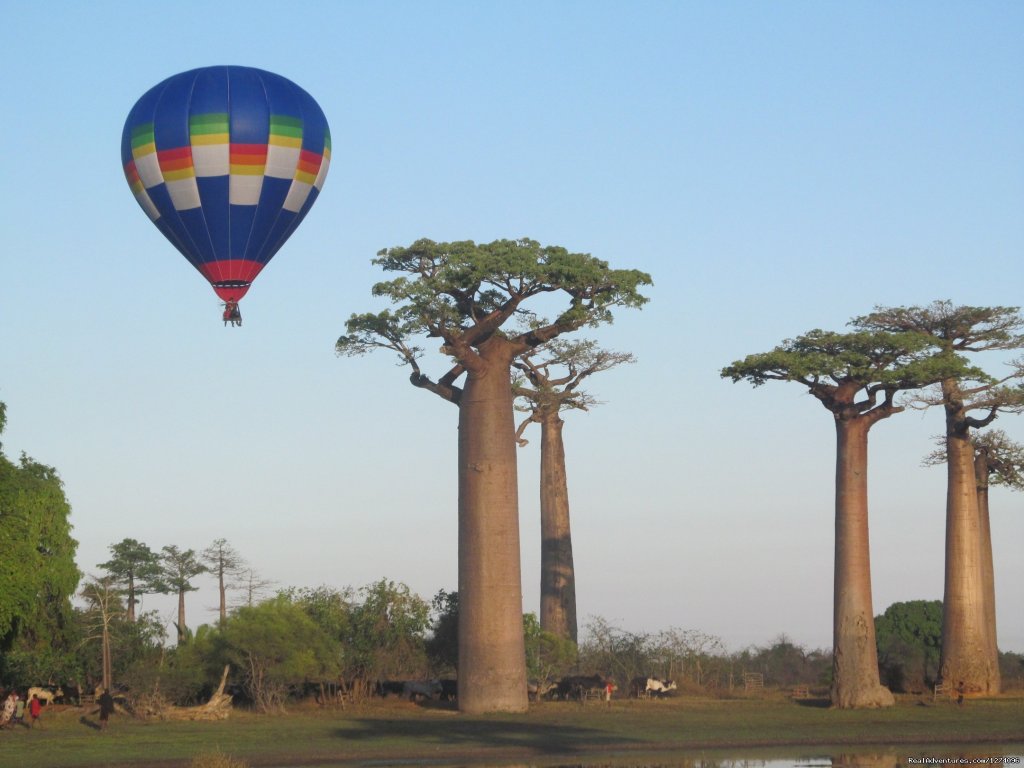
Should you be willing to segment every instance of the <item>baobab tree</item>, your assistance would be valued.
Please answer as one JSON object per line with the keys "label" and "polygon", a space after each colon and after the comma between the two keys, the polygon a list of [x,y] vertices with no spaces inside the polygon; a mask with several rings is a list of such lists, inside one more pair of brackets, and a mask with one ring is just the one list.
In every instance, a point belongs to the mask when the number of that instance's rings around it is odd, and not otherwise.
{"label": "baobab tree", "polygon": [[194,550],[182,550],[173,544],[162,548],[161,561],[162,570],[160,592],[165,593],[176,593],[178,597],[178,620],[175,624],[178,644],[182,645],[188,636],[188,631],[185,619],[185,593],[198,589],[190,583],[193,578],[208,570],[200,561]]}
{"label": "baobab tree", "polygon": [[126,601],[127,621],[134,623],[136,619],[135,607],[139,601],[137,595],[158,591],[161,570],[159,555],[151,550],[147,545],[131,538],[125,538],[120,542],[110,545],[111,559],[97,566],[105,570],[116,582],[126,589]]}
{"label": "baobab tree", "polygon": [[795,339],[787,340],[770,352],[751,355],[723,369],[721,375],[737,382],[744,379],[756,387],[773,380],[801,383],[834,417],[837,439],[836,466],[832,705],[839,708],[883,707],[895,704],[891,692],[880,683],[871,593],[867,487],[868,435],[871,426],[905,409],[894,401],[897,393],[930,385],[963,366],[961,357],[954,355],[937,361],[932,352],[930,339],[926,334],[871,332],[838,333],[815,330]]}
{"label": "baobab tree", "polygon": [[978,500],[985,602],[985,619],[990,641],[989,653],[995,660],[995,672],[997,676],[997,686],[1001,689],[1001,674],[999,670],[998,656],[994,564],[989,504],[989,489],[991,485],[1001,486],[1016,490],[1024,490],[1024,445],[1013,441],[1001,430],[988,430],[971,436],[975,454],[974,461]]}
{"label": "baobab tree", "polygon": [[[1006,487],[1015,490],[1024,490],[1024,446],[1011,440],[1002,430],[987,429],[983,431],[971,433],[971,441],[974,451],[974,466],[978,505],[983,587],[985,604],[983,612],[990,642],[988,653],[995,662],[997,681],[1001,687],[1001,676],[998,665],[997,629],[994,566],[989,505],[989,488],[994,485]],[[924,462],[926,466],[946,465],[947,461],[944,436],[940,448],[927,456]]]}
{"label": "baobab tree", "polygon": [[[523,637],[515,431],[510,369],[515,358],[566,333],[611,321],[614,307],[638,307],[647,301],[638,290],[651,282],[649,275],[636,270],[614,270],[597,258],[524,239],[477,244],[471,241],[440,243],[422,239],[407,247],[383,249],[374,262],[386,271],[404,273],[400,278],[374,285],[373,293],[397,304],[396,310],[351,316],[335,348],[340,355],[359,355],[375,349],[392,350],[411,370],[410,383],[458,405],[459,637],[458,699],[460,710],[469,713],[497,711],[520,712],[527,710],[525,653]],[[527,311],[525,301],[564,299],[563,312],[551,323],[519,332],[504,332],[505,323]],[[443,353],[451,360],[451,368],[435,381],[422,372],[419,361],[423,351],[416,339],[441,339]]]}
{"label": "baobab tree", "polygon": [[222,628],[227,620],[227,606],[226,593],[230,585],[225,579],[240,576],[245,572],[245,561],[237,551],[223,538],[217,538],[210,546],[203,550],[201,558],[208,572],[216,576],[218,581],[219,597],[219,623]]}
{"label": "baobab tree", "polygon": [[570,509],[561,412],[565,410],[587,410],[598,402],[580,387],[583,381],[594,374],[636,360],[632,354],[601,349],[595,341],[556,339],[544,346],[528,350],[513,363],[520,374],[513,382],[513,394],[524,403],[520,408],[530,414],[521,423],[516,433],[520,446],[528,442],[521,437],[530,423],[538,423],[541,429],[540,466],[541,562],[540,605],[540,629],[575,642],[578,638],[575,581],[570,519]]}
{"label": "baobab tree", "polygon": [[[997,379],[975,368],[941,377],[936,394],[920,398],[923,405],[942,405],[945,415],[945,451],[947,462],[947,485],[943,628],[940,679],[971,692],[999,693],[1000,685],[996,642],[986,615],[986,568],[975,469],[975,450],[971,440],[972,430],[988,426],[1000,413],[1024,411],[1024,361],[1016,361],[1007,375]],[[852,320],[853,326],[868,330],[922,334],[930,336],[941,357],[1024,348],[1024,321],[1017,308],[956,306],[949,301],[937,301],[925,307],[878,307],[872,314]]]}

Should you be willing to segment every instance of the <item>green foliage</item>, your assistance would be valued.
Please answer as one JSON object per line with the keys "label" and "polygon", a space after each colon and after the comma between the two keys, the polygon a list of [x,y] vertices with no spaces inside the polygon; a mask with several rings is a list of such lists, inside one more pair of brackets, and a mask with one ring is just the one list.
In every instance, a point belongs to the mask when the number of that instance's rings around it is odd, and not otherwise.
{"label": "green foliage", "polygon": [[973,434],[971,439],[976,455],[984,455],[989,473],[989,484],[1006,487],[1015,490],[1024,490],[1024,445],[1011,440],[1003,430],[987,430]]}
{"label": "green foliage", "polygon": [[880,672],[883,683],[896,692],[923,690],[931,686],[937,677],[941,643],[942,619],[942,602],[937,600],[929,601],[918,600],[895,603],[889,606],[883,614],[875,618],[875,626]]}
{"label": "green foliage", "polygon": [[353,606],[347,635],[344,640],[343,666],[346,676],[363,680],[386,679],[400,679],[425,675],[428,667],[425,648],[425,635],[429,627],[429,605],[421,598],[412,592],[407,585],[382,579],[359,590],[360,603]]}
{"label": "green foliage", "polygon": [[1019,307],[997,307],[958,306],[947,300],[939,300],[925,306],[876,307],[872,313],[853,319],[849,325],[865,330],[900,333],[907,332],[928,335],[939,343],[943,349],[970,352],[1017,349],[1024,347],[1024,318],[1020,314]]}
{"label": "green foliage", "polygon": [[144,698],[148,696],[159,696],[162,700],[181,706],[194,706],[207,700],[217,685],[223,666],[223,662],[216,631],[204,624],[198,628],[191,642],[169,648],[164,645],[149,645],[147,653],[138,653],[125,667],[125,671],[114,677],[128,687],[130,698]]}
{"label": "green foliage", "polygon": [[[60,654],[70,648],[71,597],[76,589],[80,574],[74,562],[77,543],[71,536],[70,507],[65,496],[62,483],[55,469],[37,462],[23,454],[17,465],[0,454],[0,589],[0,651],[18,650],[43,654]],[[0,417],[6,418],[5,411],[0,411]]]}
{"label": "green foliage", "polygon": [[611,321],[612,306],[640,306],[647,301],[637,293],[640,285],[650,285],[650,276],[635,270],[610,270],[607,263],[587,254],[573,253],[559,246],[543,246],[530,239],[501,240],[479,245],[471,241],[440,243],[421,238],[408,248],[400,247],[381,250],[374,262],[385,270],[415,275],[415,280],[404,277],[376,284],[373,293],[409,307],[413,316],[428,326],[449,331],[456,326],[464,330],[492,313],[509,313],[525,298],[561,290],[569,299],[569,306],[557,320],[577,328]]}
{"label": "green foliage", "polygon": [[439,676],[449,676],[454,673],[458,665],[458,622],[459,608],[457,591],[440,590],[431,601],[432,625],[431,636],[426,640],[425,649],[434,672]]}
{"label": "green foliage", "polygon": [[[850,324],[863,330],[925,335],[939,352],[935,359],[941,364],[967,353],[1024,349],[1024,318],[1017,307],[992,307],[958,306],[945,299],[926,306],[898,307],[877,307],[873,313],[853,320]],[[938,380],[957,380],[958,386],[946,393],[945,400],[956,400],[955,407],[961,414],[959,427],[965,429],[986,426],[1000,412],[1021,412],[1024,408],[1024,359],[1011,362],[1011,373],[998,379],[975,367],[949,371]],[[968,418],[965,413],[977,409],[988,411],[988,416],[980,419]],[[943,396],[925,401],[930,405],[943,403]],[[947,409],[955,404],[946,401]]]}
{"label": "green foliage", "polygon": [[[151,550],[147,545],[131,538],[125,538],[120,542],[109,545],[111,559],[98,565],[131,593],[130,600],[141,594],[160,591],[162,573],[159,555]],[[128,606],[131,611],[133,606]]]}
{"label": "green foliage", "polygon": [[179,593],[193,591],[198,588],[191,584],[192,579],[208,570],[193,549],[182,550],[173,544],[162,548],[160,559],[161,572],[158,591],[165,593]]}
{"label": "green foliage", "polygon": [[1014,689],[1019,690],[1024,690],[1024,654],[1013,652],[999,652],[999,666],[1004,692]]}
{"label": "green foliage", "polygon": [[338,643],[313,621],[302,608],[282,596],[253,607],[240,608],[231,616],[218,636],[218,641],[224,655],[242,675],[246,691],[260,711],[268,712],[282,709],[290,688],[306,681],[317,681],[338,675]]}
{"label": "green foliage", "polygon": [[568,672],[576,662],[578,654],[576,643],[570,639],[542,630],[537,616],[533,613],[526,613],[523,617],[527,672],[530,679],[542,682],[555,680]]}
{"label": "green foliage", "polygon": [[351,629],[351,617],[354,606],[354,591],[350,588],[339,590],[326,585],[314,588],[290,588],[281,592],[280,595],[302,608],[310,618],[330,636],[340,642],[349,636]]}
{"label": "green foliage", "polygon": [[769,686],[786,687],[802,684],[807,685],[826,685],[831,681],[832,655],[830,651],[810,650],[795,644],[784,634],[776,638],[770,645],[753,647],[745,650],[734,656],[733,663],[735,673],[750,672],[758,672],[764,675],[765,684]]}
{"label": "green foliage", "polygon": [[771,380],[798,382],[805,385],[817,396],[842,385],[854,385],[871,393],[884,392],[890,397],[898,391],[920,388],[937,382],[949,376],[961,376],[973,370],[961,356],[939,354],[929,334],[910,331],[860,331],[845,333],[830,332],[816,329],[794,339],[788,339],[769,352],[751,355],[722,369],[721,375],[734,381],[746,380],[757,387]]}
{"label": "green foliage", "polygon": [[611,322],[613,307],[641,307],[647,300],[638,290],[651,283],[650,276],[637,270],[611,270],[603,260],[555,246],[542,246],[532,239],[498,240],[484,245],[468,241],[440,243],[421,238],[410,246],[380,250],[374,262],[386,271],[406,273],[401,277],[374,285],[372,294],[390,299],[397,307],[380,313],[353,314],[346,323],[347,334],[337,339],[336,350],[339,355],[360,355],[377,348],[395,351],[402,363],[413,366],[413,382],[425,386],[416,363],[424,348],[412,340],[417,337],[443,338],[446,353],[465,363],[473,348],[493,337],[511,317],[531,314],[523,305],[531,298],[546,295],[564,298],[562,311],[554,322],[542,326],[537,324],[512,338],[521,353],[571,330]]}

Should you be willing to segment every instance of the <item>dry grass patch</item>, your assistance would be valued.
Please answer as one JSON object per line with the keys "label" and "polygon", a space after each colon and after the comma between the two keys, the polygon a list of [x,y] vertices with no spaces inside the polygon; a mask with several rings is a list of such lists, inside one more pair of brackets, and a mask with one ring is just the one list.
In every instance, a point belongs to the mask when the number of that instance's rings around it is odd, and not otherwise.
{"label": "dry grass patch", "polygon": [[193,758],[190,764],[190,768],[249,768],[249,764],[242,760],[232,757],[217,749],[216,751],[203,753],[198,755]]}

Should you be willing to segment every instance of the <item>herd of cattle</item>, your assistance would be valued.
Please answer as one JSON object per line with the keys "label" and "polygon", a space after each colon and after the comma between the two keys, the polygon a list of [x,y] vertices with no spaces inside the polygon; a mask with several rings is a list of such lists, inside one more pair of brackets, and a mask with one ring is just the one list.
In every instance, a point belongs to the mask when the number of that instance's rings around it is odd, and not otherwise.
{"label": "herd of cattle", "polygon": [[[555,683],[529,683],[528,690],[529,698],[534,701],[543,700],[583,701],[589,698],[602,698],[609,699],[618,688],[617,684],[610,678],[595,674],[588,676],[568,676]],[[457,697],[457,681],[453,679],[402,681],[381,681],[376,684],[374,693],[380,697],[398,696],[411,700],[433,700],[454,701]],[[677,689],[675,681],[640,677],[630,681],[629,695],[636,698],[662,697]]]}
{"label": "herd of cattle", "polygon": [[[568,676],[554,683],[530,683],[528,687],[529,698],[533,701],[547,700],[582,701],[592,698],[609,699],[619,688],[611,678],[595,674],[588,676]],[[455,701],[457,697],[457,681],[453,679],[381,681],[374,686],[373,692],[381,697],[397,696],[411,701],[426,700]],[[56,703],[81,704],[83,697],[93,701],[95,695],[84,697],[78,688],[65,686],[67,691],[60,687],[33,687],[28,689],[26,700],[30,700],[34,694],[45,705]],[[629,687],[629,696],[636,698],[664,697],[677,689],[675,681],[640,677],[632,680]]]}
{"label": "herd of cattle", "polygon": [[30,701],[35,695],[44,706],[55,703],[62,704],[81,704],[83,700],[93,701],[101,691],[99,687],[93,692],[82,691],[76,686],[64,685],[66,686],[50,686],[44,687],[40,686],[27,688],[26,701]]}

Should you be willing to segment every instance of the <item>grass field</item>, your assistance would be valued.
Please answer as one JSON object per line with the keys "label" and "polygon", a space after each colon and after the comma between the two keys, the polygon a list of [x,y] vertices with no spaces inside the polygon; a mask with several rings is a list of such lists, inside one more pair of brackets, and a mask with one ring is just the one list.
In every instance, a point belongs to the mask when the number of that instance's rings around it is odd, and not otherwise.
{"label": "grass field", "polygon": [[227,721],[199,723],[142,721],[115,715],[107,732],[99,733],[92,713],[71,707],[45,713],[42,731],[17,727],[0,732],[0,766],[34,766],[38,768],[110,766],[186,767],[195,755],[218,750],[256,766],[333,766],[373,764],[497,765],[513,761],[520,765],[611,764],[647,763],[645,756],[727,750],[730,756],[788,754],[810,749],[823,755],[883,745],[905,745],[906,754],[934,755],[927,745],[961,745],[964,754],[996,744],[1024,746],[1024,697],[972,700],[961,708],[951,703],[907,698],[890,710],[837,712],[814,700],[799,702],[782,699],[675,699],[669,700],[572,703],[540,703],[523,716],[464,716],[446,708],[389,700],[346,709],[292,708],[287,715],[272,717],[237,711]]}

